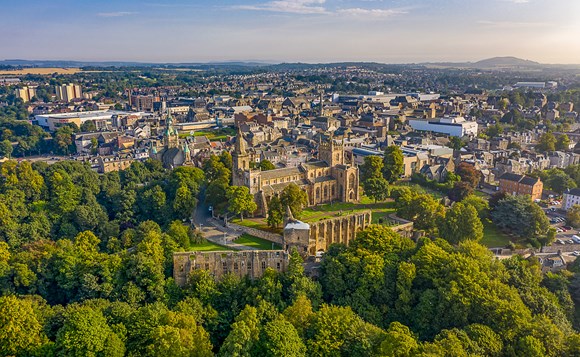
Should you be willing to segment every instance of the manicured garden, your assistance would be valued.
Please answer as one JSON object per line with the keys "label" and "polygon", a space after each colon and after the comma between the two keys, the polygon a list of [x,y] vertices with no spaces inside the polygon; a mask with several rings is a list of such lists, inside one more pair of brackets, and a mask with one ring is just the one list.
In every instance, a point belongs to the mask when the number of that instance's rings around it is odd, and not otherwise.
{"label": "manicured garden", "polygon": [[281,249],[280,245],[261,238],[257,237],[247,234],[243,234],[233,241],[238,244],[243,245],[257,249],[262,250],[272,250]]}
{"label": "manicured garden", "polygon": [[199,243],[195,243],[190,246],[190,250],[193,251],[218,251],[231,250],[230,248],[223,246],[219,245],[209,241],[204,241],[206,242]]}

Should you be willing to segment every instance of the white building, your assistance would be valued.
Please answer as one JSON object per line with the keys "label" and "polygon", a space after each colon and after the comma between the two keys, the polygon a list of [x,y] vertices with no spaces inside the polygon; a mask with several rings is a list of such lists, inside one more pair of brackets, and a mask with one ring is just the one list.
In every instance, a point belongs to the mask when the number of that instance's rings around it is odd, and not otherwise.
{"label": "white building", "polygon": [[572,189],[568,189],[563,195],[563,199],[562,208],[567,211],[573,206],[579,204],[580,204],[580,188],[576,188]]}
{"label": "white building", "polygon": [[115,115],[136,115],[140,116],[144,113],[134,112],[129,112],[109,110],[100,110],[98,111],[75,112],[52,114],[45,114],[35,115],[38,125],[50,131],[55,131],[58,127],[73,123],[80,127],[84,123],[88,121],[94,121],[97,129],[107,128],[112,126],[112,117]]}
{"label": "white building", "polygon": [[426,131],[445,134],[458,137],[469,136],[477,136],[478,128],[477,122],[467,121],[462,117],[445,117],[431,120],[421,119],[409,119],[409,124],[415,131]]}

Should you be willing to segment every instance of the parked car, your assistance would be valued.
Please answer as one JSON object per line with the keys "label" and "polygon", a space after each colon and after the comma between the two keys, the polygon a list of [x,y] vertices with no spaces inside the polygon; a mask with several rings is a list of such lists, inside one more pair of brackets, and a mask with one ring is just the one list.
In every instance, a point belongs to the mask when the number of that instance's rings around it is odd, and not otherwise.
{"label": "parked car", "polygon": [[562,240],[558,239],[556,240],[556,244],[559,244],[564,245],[565,244]]}
{"label": "parked car", "polygon": [[571,230],[573,228],[570,226],[562,226],[562,228],[567,230]]}
{"label": "parked car", "polygon": [[574,256],[580,256],[580,252],[579,251],[575,251],[571,254]]}

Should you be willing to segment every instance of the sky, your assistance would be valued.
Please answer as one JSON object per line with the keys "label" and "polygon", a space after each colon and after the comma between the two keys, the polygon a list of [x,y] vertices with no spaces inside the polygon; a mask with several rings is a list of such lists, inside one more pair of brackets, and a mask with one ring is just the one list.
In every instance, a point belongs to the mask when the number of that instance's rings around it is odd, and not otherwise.
{"label": "sky", "polygon": [[287,62],[308,62],[371,61],[385,63],[452,62],[474,61],[497,56],[513,56],[545,63],[580,64],[580,0],[228,0],[122,0],[28,0],[22,1],[0,0],[0,59],[170,62],[246,61]]}

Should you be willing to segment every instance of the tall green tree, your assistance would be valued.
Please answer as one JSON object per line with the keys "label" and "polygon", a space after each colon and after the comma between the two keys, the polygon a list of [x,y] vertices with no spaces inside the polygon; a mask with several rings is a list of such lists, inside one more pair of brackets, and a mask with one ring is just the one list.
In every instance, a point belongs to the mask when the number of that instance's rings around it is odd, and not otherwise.
{"label": "tall green tree", "polygon": [[244,213],[252,214],[257,208],[257,204],[255,203],[253,195],[251,195],[248,188],[244,186],[230,186],[226,192],[226,197],[228,201],[228,207],[229,211],[237,215],[240,215],[240,219],[243,220]]}
{"label": "tall green tree", "polygon": [[380,156],[372,155],[364,157],[364,163],[359,167],[360,173],[360,181],[363,183],[372,178],[383,178],[383,170],[384,164],[382,159]]}
{"label": "tall green tree", "polygon": [[569,137],[565,134],[560,134],[557,138],[555,145],[555,149],[557,150],[564,151],[569,150],[570,145],[570,141]]}
{"label": "tall green tree", "polygon": [[536,146],[536,150],[543,153],[546,152],[555,150],[556,143],[557,141],[555,137],[551,132],[548,132],[541,135]]}
{"label": "tall green tree", "polygon": [[404,157],[401,149],[397,145],[392,145],[387,148],[384,155],[384,162],[383,175],[386,180],[392,183],[398,180],[403,173],[404,165]]}
{"label": "tall green tree", "polygon": [[269,203],[268,210],[268,215],[267,220],[268,226],[273,227],[279,227],[283,223],[284,219],[284,210],[281,202],[278,196],[274,195],[271,199]]}
{"label": "tall green tree", "polygon": [[298,185],[292,183],[285,187],[280,194],[280,200],[283,207],[290,207],[292,213],[294,217],[299,218],[301,214],[304,207],[308,206],[308,196],[306,192],[300,189]]}
{"label": "tall green tree", "polygon": [[0,157],[6,157],[9,159],[11,159],[12,151],[13,153],[13,148],[12,144],[9,140],[5,139],[5,140],[0,141]]}
{"label": "tall green tree", "polygon": [[376,202],[378,201],[382,201],[386,200],[389,196],[389,182],[385,179],[381,177],[376,178],[372,178],[367,180],[363,183],[363,187],[366,195],[371,198]]}
{"label": "tall green tree", "polygon": [[470,205],[465,205],[461,202],[457,202],[446,212],[444,220],[440,221],[439,234],[452,244],[457,244],[463,241],[468,240],[479,241],[483,236],[483,225],[475,208]]}

